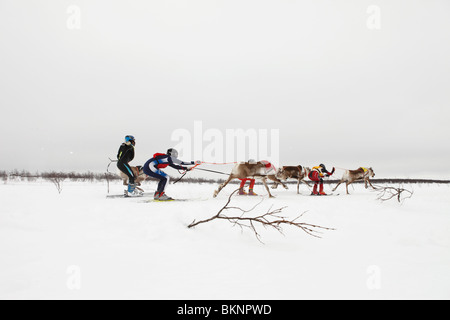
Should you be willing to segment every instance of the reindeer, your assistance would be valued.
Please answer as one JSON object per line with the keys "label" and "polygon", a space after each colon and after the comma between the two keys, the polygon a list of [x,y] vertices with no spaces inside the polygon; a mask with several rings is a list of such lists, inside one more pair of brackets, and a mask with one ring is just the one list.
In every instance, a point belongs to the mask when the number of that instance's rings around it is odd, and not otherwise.
{"label": "reindeer", "polygon": [[[303,180],[304,178],[308,176],[308,175],[311,170],[309,167],[303,167],[300,165],[298,166],[284,166],[281,168],[279,168],[276,174],[276,178],[281,181],[282,180],[286,181],[287,179],[292,178],[297,179],[297,194],[299,194],[299,188],[300,182],[304,182],[306,185],[310,186],[307,182]],[[275,181],[272,187],[272,189],[276,189],[277,188],[279,183]],[[285,188],[286,189],[288,188],[283,184],[282,184]]]}
{"label": "reindeer", "polygon": [[[131,168],[135,177],[135,184],[138,186],[135,188],[142,192],[144,192],[144,190],[138,187],[148,176],[144,174],[143,170],[141,166],[132,166]],[[126,186],[128,185],[129,179],[127,175],[119,170],[118,169],[118,174],[121,178],[123,182],[123,185]]]}
{"label": "reindeer", "polygon": [[235,165],[230,175],[226,181],[222,184],[219,187],[214,193],[213,197],[215,198],[219,193],[228,183],[234,179],[250,179],[259,178],[264,185],[269,195],[269,197],[273,197],[267,185],[267,178],[275,182],[282,184],[287,190],[287,186],[282,183],[274,174],[267,174],[274,169],[268,169],[268,163],[260,162],[253,163],[251,162],[243,162]]}
{"label": "reindeer", "polygon": [[371,167],[369,168],[361,167],[356,170],[346,170],[344,174],[339,182],[332,191],[334,192],[341,183],[345,182],[346,184],[346,193],[349,194],[348,190],[348,186],[352,183],[357,180],[364,180],[365,186],[366,190],[367,189],[369,184],[373,189],[376,189],[371,183],[369,179],[370,177],[374,177],[376,175]]}

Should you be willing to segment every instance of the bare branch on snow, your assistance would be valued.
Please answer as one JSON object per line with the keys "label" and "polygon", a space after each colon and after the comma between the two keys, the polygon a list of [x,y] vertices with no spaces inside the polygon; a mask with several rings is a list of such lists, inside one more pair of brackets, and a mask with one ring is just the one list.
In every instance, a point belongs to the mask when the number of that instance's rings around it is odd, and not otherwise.
{"label": "bare branch on snow", "polygon": [[400,187],[378,186],[376,186],[376,191],[378,192],[378,196],[377,199],[383,201],[387,201],[391,199],[396,198],[397,199],[399,203],[401,203],[406,199],[411,198],[413,194],[413,191]]}
{"label": "bare branch on snow", "polygon": [[[281,215],[282,212],[286,207],[275,209],[271,207],[264,213],[256,216],[248,217],[244,215],[253,211],[262,203],[263,199],[249,210],[245,210],[239,207],[230,206],[232,196],[240,189],[236,189],[229,197],[225,205],[221,208],[217,214],[207,219],[195,222],[195,220],[187,227],[192,228],[200,224],[209,222],[218,219],[222,219],[227,220],[235,226],[239,226],[241,229],[248,228],[254,232],[256,239],[262,243],[260,235],[256,227],[258,226],[262,226],[266,228],[272,228],[283,234],[283,226],[292,226],[300,229],[311,236],[321,238],[320,234],[322,230],[335,230],[335,229],[297,221],[297,220],[303,216],[304,212],[294,219],[290,220],[286,217]],[[234,210],[241,211],[241,215],[237,216],[227,216],[222,213],[227,210]]]}

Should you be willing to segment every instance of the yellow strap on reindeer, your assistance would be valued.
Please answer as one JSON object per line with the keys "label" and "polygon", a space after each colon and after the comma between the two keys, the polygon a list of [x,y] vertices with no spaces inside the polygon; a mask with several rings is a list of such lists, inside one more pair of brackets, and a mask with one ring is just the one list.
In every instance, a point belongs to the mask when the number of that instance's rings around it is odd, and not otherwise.
{"label": "yellow strap on reindeer", "polygon": [[368,169],[364,167],[360,167],[363,169],[364,173],[368,171]]}

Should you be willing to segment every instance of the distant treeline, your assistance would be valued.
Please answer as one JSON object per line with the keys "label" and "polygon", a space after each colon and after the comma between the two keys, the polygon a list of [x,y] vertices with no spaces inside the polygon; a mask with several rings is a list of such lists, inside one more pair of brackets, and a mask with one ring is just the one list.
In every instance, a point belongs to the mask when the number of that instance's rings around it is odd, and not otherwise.
{"label": "distant treeline", "polygon": [[[22,171],[16,170],[11,171],[0,171],[0,180],[4,180],[5,184],[8,180],[16,180],[33,182],[39,179],[54,180],[56,179],[61,180],[79,181],[83,182],[106,181],[120,181],[121,179],[119,176],[113,173],[99,173],[87,172],[83,173],[71,172],[58,172],[54,171],[46,172],[39,172],[33,173],[23,170]],[[224,180],[184,177],[179,182],[206,183],[214,183],[223,182]],[[173,183],[181,177],[181,176],[171,177]],[[155,178],[148,178],[149,182]]]}
{"label": "distant treeline", "polygon": [[[99,173],[87,172],[83,173],[71,172],[55,172],[57,171],[31,173],[24,170],[21,171],[17,170],[11,171],[0,171],[0,178],[5,184],[8,180],[35,181],[39,179],[53,180],[57,179],[59,180],[82,181],[82,182],[107,181],[122,180],[118,175],[111,173]],[[419,183],[436,183],[449,184],[450,180],[424,179],[411,179],[389,178],[385,178],[383,179],[371,179],[372,183],[386,184]],[[222,183],[226,180],[222,179],[193,178],[185,176],[178,182],[197,183]],[[325,183],[337,183],[339,179],[334,179],[332,180],[326,180]],[[174,182],[178,180],[181,176],[174,176],[171,181]],[[296,184],[296,180],[288,180],[287,184]],[[235,180],[231,183],[238,183],[241,181]],[[363,181],[357,181],[354,183],[363,183]],[[155,179],[149,178],[150,181]]]}
{"label": "distant treeline", "polygon": [[24,170],[21,171],[15,170],[8,172],[4,171],[0,171],[0,179],[6,180],[11,179],[18,179],[26,181],[35,181],[38,179],[53,179],[57,178],[63,180],[69,179],[75,181],[100,181],[108,179],[113,180],[118,180],[121,178],[116,175],[108,173],[99,173],[87,172],[83,173],[69,172],[57,172],[53,171],[49,172],[41,172],[31,173]]}

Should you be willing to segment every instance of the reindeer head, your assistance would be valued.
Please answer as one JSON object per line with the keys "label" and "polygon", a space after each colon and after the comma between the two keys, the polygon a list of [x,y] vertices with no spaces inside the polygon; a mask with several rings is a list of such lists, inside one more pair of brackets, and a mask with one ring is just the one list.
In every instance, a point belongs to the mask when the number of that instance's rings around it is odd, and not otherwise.
{"label": "reindeer head", "polygon": [[307,167],[304,167],[306,177],[307,176],[308,176],[311,171],[311,168]]}
{"label": "reindeer head", "polygon": [[284,179],[285,178],[284,175],[285,174],[284,167],[280,168],[279,167],[275,175],[276,177],[276,178],[280,179]]}
{"label": "reindeer head", "polygon": [[375,175],[374,171],[373,170],[371,166],[369,169],[368,167],[369,175],[370,177],[374,177]]}

